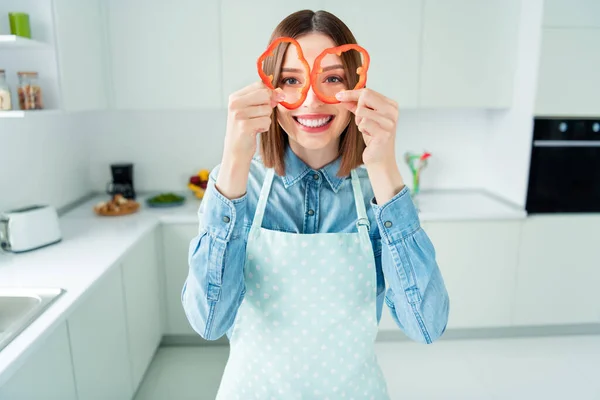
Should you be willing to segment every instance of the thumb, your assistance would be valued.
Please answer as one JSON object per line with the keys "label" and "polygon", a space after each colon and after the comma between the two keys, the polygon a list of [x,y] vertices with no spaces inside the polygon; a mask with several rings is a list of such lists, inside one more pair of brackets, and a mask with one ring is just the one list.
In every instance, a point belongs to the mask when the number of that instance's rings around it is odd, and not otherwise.
{"label": "thumb", "polygon": [[341,102],[340,104],[343,106],[348,110],[353,113],[355,113],[357,106],[357,102],[352,102]]}
{"label": "thumb", "polygon": [[271,99],[271,107],[274,107],[279,103],[285,100],[285,94],[281,88],[277,88],[272,92]]}

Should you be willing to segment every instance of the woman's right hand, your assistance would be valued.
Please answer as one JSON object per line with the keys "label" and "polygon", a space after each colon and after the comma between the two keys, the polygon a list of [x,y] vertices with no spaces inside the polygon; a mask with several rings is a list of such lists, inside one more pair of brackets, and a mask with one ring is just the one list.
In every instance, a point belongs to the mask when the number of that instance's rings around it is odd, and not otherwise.
{"label": "woman's right hand", "polygon": [[274,107],[286,97],[280,89],[273,90],[268,88],[262,81],[258,81],[234,93],[229,97],[227,127],[225,140],[224,157],[234,157],[240,161],[250,163],[256,151],[256,137],[258,133],[267,132],[271,124],[271,118]]}
{"label": "woman's right hand", "polygon": [[281,89],[271,90],[260,80],[230,95],[229,99],[227,125],[223,156],[216,184],[217,189],[226,197],[230,199],[238,198],[245,194],[251,161],[256,151],[256,137],[258,133],[267,132],[271,124],[271,118],[274,107],[286,98]]}

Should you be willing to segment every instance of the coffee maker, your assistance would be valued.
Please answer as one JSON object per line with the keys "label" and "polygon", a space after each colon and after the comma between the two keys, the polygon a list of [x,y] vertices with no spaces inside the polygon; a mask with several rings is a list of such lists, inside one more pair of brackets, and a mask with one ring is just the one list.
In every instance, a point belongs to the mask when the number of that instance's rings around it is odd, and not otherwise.
{"label": "coffee maker", "polygon": [[135,199],[136,195],[133,182],[133,164],[129,163],[110,164],[112,176],[112,181],[107,183],[106,193],[112,196],[119,194],[128,199]]}

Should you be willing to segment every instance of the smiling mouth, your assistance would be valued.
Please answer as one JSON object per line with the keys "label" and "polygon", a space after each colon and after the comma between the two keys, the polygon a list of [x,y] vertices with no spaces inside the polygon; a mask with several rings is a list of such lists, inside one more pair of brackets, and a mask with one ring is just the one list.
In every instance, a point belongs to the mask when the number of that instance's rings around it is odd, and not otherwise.
{"label": "smiling mouth", "polygon": [[301,125],[308,128],[319,128],[323,127],[327,125],[334,119],[334,115],[331,115],[318,118],[293,117],[296,122]]}

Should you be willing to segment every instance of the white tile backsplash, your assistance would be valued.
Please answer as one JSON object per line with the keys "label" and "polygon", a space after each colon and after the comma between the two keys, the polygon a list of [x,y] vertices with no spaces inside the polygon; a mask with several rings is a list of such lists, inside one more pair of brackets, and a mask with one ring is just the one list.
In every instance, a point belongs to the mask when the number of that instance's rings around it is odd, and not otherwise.
{"label": "white tile backsplash", "polygon": [[94,190],[103,192],[110,177],[110,164],[120,162],[134,162],[134,183],[137,191],[187,191],[188,178],[202,168],[210,169],[220,161],[223,150],[223,141],[226,124],[226,111],[154,111],[106,112],[94,114],[89,123],[90,135],[90,174],[91,184]]}
{"label": "white tile backsplash", "polygon": [[[189,176],[204,168],[211,169],[221,161],[227,114],[225,110],[201,110],[197,111],[118,111],[34,117],[14,120],[0,120],[0,166],[2,170],[0,190],[0,209],[36,202],[48,202],[60,208],[92,191],[103,192],[110,177],[110,163],[133,162],[135,183],[137,192],[160,191],[186,191]],[[462,189],[493,188],[495,183],[489,181],[496,176],[511,176],[497,170],[503,158],[507,157],[495,143],[503,130],[508,134],[523,134],[528,129],[526,116],[501,121],[498,113],[491,113],[481,110],[449,110],[401,110],[398,126],[396,152],[401,171],[408,185],[413,186],[410,172],[404,161],[403,154],[408,150],[415,152],[428,151],[432,153],[428,166],[422,173],[422,189]],[[512,176],[525,176],[523,161],[513,167]],[[497,180],[500,187],[511,182]]]}
{"label": "white tile backsplash", "polygon": [[87,131],[83,128],[88,114],[64,114],[48,115],[38,114],[16,119],[0,119],[0,210],[36,203],[47,203],[59,208],[72,202],[90,191],[88,159]]}
{"label": "white tile backsplash", "polygon": [[[135,164],[134,169],[136,189],[140,191],[185,190],[189,176],[202,168],[211,169],[221,161],[227,116],[226,110],[218,111],[174,111],[97,113],[89,123],[90,142],[92,151],[90,155],[90,172],[92,188],[102,192],[110,175],[110,163],[127,161]],[[407,184],[411,182],[409,171],[403,160],[404,150],[419,152],[425,150],[433,154],[427,169],[422,173],[422,188],[476,188],[482,185],[481,165],[482,161],[482,147],[488,131],[488,117],[484,111],[439,110],[408,110],[401,113],[398,126],[397,157]]]}

